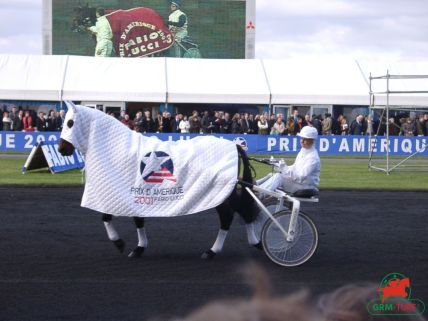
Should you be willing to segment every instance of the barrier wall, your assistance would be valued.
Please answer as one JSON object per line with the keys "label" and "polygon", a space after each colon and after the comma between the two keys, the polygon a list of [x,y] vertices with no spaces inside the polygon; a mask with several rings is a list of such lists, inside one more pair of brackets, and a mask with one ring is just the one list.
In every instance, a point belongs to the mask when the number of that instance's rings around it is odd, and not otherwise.
{"label": "barrier wall", "polygon": [[[292,136],[241,135],[223,134],[212,134],[214,136],[235,141],[245,148],[249,153],[284,154],[295,154],[300,148],[300,137]],[[369,151],[369,136],[337,136],[320,136],[317,145],[320,155],[367,155]],[[55,141],[59,140],[60,132],[0,132],[0,152],[30,152],[32,147],[41,141]],[[428,137],[411,137],[395,136],[390,138],[389,150],[391,155],[409,155],[420,150],[424,150],[419,154],[428,156],[428,148],[423,147],[428,141]],[[385,154],[387,146],[385,137],[378,137],[376,140],[373,136],[371,141],[374,154]],[[197,135],[194,134],[150,134],[150,136],[156,136],[163,140],[168,140],[173,141],[183,139],[189,139]]]}

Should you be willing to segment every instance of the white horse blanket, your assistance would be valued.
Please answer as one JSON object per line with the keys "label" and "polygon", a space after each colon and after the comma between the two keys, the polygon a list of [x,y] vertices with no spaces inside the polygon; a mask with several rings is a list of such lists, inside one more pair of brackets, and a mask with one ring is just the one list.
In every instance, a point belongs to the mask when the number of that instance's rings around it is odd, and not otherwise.
{"label": "white horse blanket", "polygon": [[[236,145],[230,141],[208,136],[197,137],[190,140],[164,142],[155,137],[146,137],[139,133],[132,131],[117,120],[99,111],[83,106],[75,106],[68,103],[69,107],[60,137],[73,144],[84,156],[86,167],[85,173],[86,177],[84,193],[82,199],[81,206],[100,212],[119,216],[166,217],[190,214],[216,207],[230,195],[237,182],[238,168],[238,157]],[[70,118],[74,120],[72,127],[68,126]]]}

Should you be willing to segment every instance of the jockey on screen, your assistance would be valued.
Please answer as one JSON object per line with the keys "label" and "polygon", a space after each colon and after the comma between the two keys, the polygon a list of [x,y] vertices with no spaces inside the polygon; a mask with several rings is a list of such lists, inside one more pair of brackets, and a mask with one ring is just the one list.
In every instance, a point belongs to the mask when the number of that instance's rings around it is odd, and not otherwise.
{"label": "jockey on screen", "polygon": [[[187,17],[185,13],[180,10],[181,5],[179,0],[171,1],[171,7],[170,5],[171,12],[168,19],[168,24],[169,28],[174,36],[176,42],[180,43],[184,37],[188,36],[187,25]],[[181,57],[181,52],[180,48],[176,43],[172,48],[175,57]]]}

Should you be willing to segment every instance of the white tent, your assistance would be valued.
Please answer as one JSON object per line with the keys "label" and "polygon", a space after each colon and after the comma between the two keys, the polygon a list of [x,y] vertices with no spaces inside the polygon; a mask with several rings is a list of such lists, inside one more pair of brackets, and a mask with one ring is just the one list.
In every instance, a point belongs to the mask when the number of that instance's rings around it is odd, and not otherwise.
{"label": "white tent", "polygon": [[62,97],[62,90],[67,58],[66,56],[51,56],[13,55],[0,55],[0,99],[23,100],[50,100],[59,101]]}
{"label": "white tent", "polygon": [[351,60],[347,61],[335,61],[334,65],[325,61],[319,60],[309,62],[294,58],[287,60],[263,60],[263,62],[272,95],[272,104],[332,104],[355,105],[369,105],[369,89],[355,62]]}
{"label": "white tent", "polygon": [[233,60],[201,59],[172,59],[167,59],[167,78],[168,102],[175,103],[233,103],[238,104],[242,103],[255,104],[269,104],[269,98],[270,94],[263,68],[260,60]]}
{"label": "white tent", "polygon": [[[169,58],[150,58],[134,59],[69,56],[52,56],[0,55],[0,99],[21,100],[61,100],[127,102],[255,104],[286,104],[369,105],[369,89],[366,81],[368,68],[366,64],[364,77],[354,60],[301,61],[297,58],[286,60],[187,59]],[[398,102],[403,105],[416,105],[428,106],[428,95],[415,95],[399,96]],[[411,70],[406,69],[407,73],[414,74],[419,72],[418,65]]]}
{"label": "white tent", "polygon": [[165,102],[166,98],[166,83],[165,58],[137,59],[107,58],[70,56],[68,58],[67,71],[63,88],[63,100],[100,100],[109,101],[148,102]]}

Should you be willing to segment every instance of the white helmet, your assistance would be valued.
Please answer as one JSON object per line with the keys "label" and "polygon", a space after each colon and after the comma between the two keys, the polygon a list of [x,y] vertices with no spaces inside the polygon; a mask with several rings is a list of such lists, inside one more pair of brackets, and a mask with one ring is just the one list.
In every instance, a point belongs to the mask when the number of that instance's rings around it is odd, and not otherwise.
{"label": "white helmet", "polygon": [[306,126],[301,129],[301,130],[297,135],[303,138],[312,139],[316,140],[318,135],[318,132],[316,128],[310,126]]}

